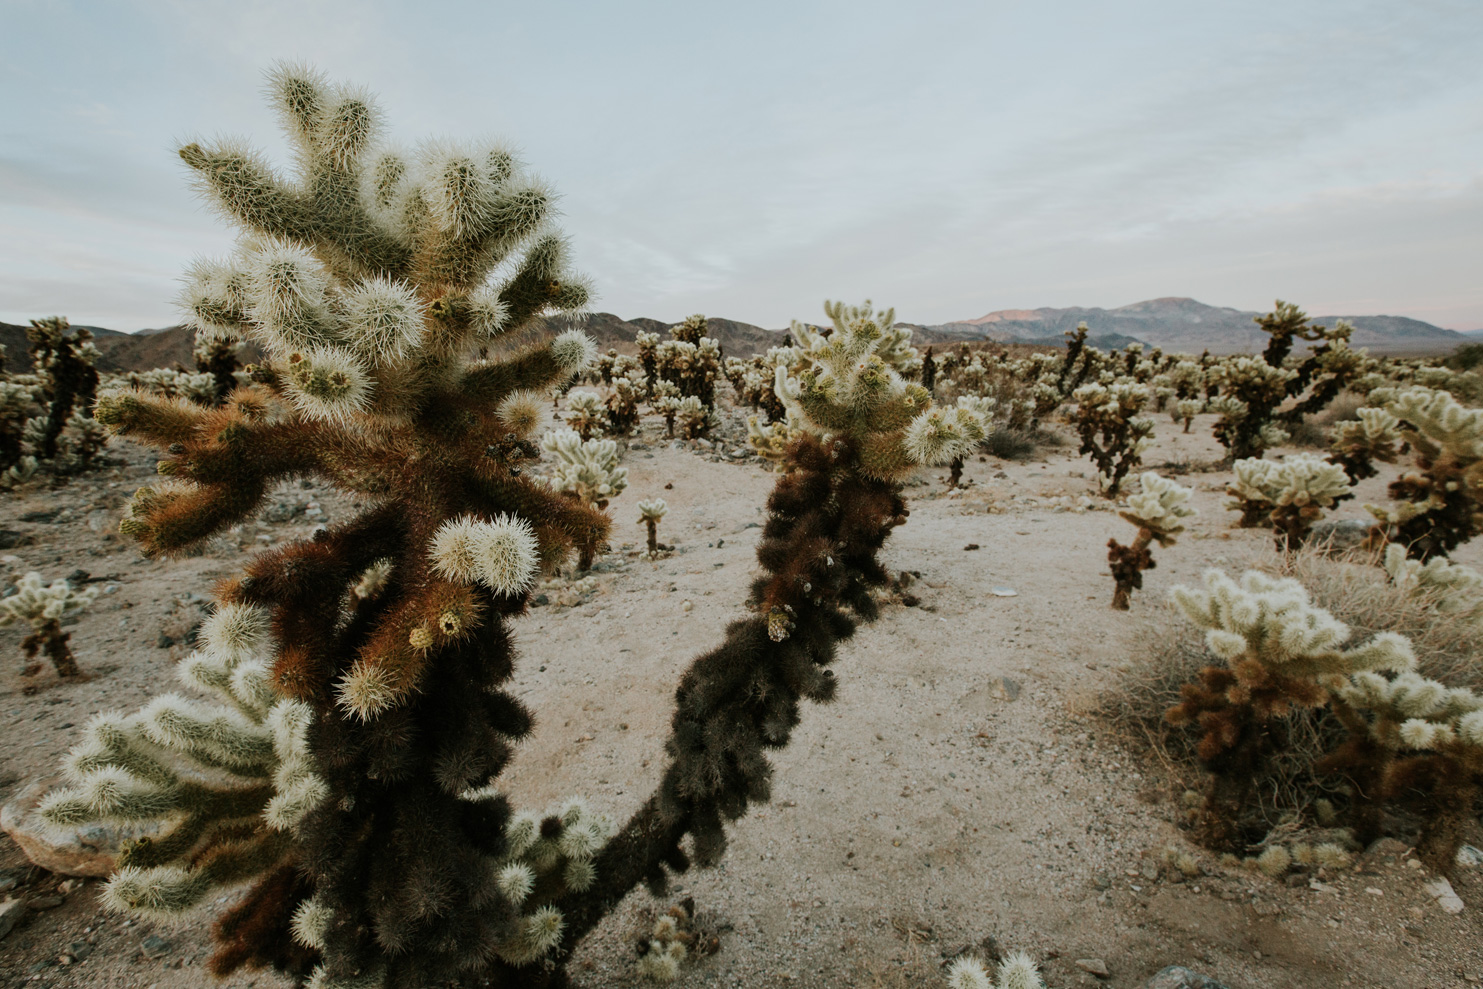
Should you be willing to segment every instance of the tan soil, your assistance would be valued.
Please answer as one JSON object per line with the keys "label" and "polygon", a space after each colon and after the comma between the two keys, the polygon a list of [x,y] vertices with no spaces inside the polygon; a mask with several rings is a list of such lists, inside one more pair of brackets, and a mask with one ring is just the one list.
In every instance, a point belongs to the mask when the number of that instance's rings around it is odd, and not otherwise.
{"label": "tan soil", "polygon": [[[968,491],[943,495],[943,472],[927,472],[909,489],[912,517],[887,543],[890,567],[919,573],[916,608],[894,603],[840,651],[838,701],[808,710],[790,745],[776,756],[774,802],[737,823],[723,865],[677,878],[672,899],[691,894],[722,944],[718,954],[687,967],[679,986],[940,986],[942,959],[987,935],[1041,959],[1048,985],[1138,987],[1165,964],[1186,964],[1240,989],[1346,985],[1390,988],[1467,986],[1483,972],[1483,873],[1463,871],[1455,885],[1467,909],[1448,916],[1422,890],[1423,875],[1396,855],[1366,857],[1310,890],[1219,865],[1182,839],[1176,787],[1160,765],[1119,745],[1095,713],[1172,583],[1193,581],[1210,564],[1233,568],[1268,551],[1268,533],[1233,529],[1220,497],[1229,472],[1189,473],[1201,514],[1177,546],[1162,550],[1129,614],[1111,611],[1105,541],[1133,532],[1111,512],[1057,510],[1056,498],[1095,498],[1089,465],[1069,445],[1026,463],[970,462]],[[614,502],[614,550],[599,560],[596,592],[568,608],[556,588],[515,627],[523,656],[514,687],[540,719],[507,781],[518,805],[537,806],[577,793],[621,820],[646,797],[659,777],[674,685],[682,668],[742,613],[762,508],[773,478],[757,461],[667,445],[650,419],[641,446],[626,453],[631,487]],[[109,449],[123,463],[52,490],[25,490],[0,502],[0,526],[35,541],[0,553],[10,573],[38,569],[49,579],[83,568],[106,590],[70,630],[87,682],[60,684],[48,670],[24,696],[17,629],[2,630],[0,800],[54,767],[94,711],[133,708],[172,684],[172,667],[189,649],[179,642],[199,618],[212,581],[235,572],[253,546],[307,534],[315,519],[250,524],[196,558],[150,562],[109,530],[127,494],[154,474],[152,456],[122,442]],[[192,988],[206,984],[207,916],[171,931],[101,913],[92,880],[0,941],[0,985]],[[572,970],[578,986],[635,986],[632,940],[655,903],[640,892],[583,944]],[[1161,417],[1147,463],[1212,461],[1219,455],[1203,416],[1189,436]],[[657,562],[642,558],[636,501],[659,495],[671,504],[659,536],[678,550]],[[0,838],[0,864],[23,882],[6,896],[34,897],[55,891],[62,877],[27,874],[16,846]],[[1155,859],[1170,844],[1195,852],[1209,873],[1193,881],[1158,876]],[[346,497],[292,484],[274,501],[316,504],[332,520],[352,511]],[[1337,515],[1362,518],[1358,502],[1378,499],[1389,476],[1370,481]],[[240,973],[225,986],[281,986],[275,975]],[[1103,958],[1111,978],[1098,981],[1075,961]],[[94,949],[72,965],[56,962],[77,941]],[[731,414],[722,448],[737,449],[740,416]],[[156,959],[142,952],[149,935],[169,941]],[[1023,686],[1013,701],[995,681],[1006,676]],[[1458,559],[1483,563],[1483,547],[1465,547]],[[56,510],[52,522],[22,522],[23,515]]]}

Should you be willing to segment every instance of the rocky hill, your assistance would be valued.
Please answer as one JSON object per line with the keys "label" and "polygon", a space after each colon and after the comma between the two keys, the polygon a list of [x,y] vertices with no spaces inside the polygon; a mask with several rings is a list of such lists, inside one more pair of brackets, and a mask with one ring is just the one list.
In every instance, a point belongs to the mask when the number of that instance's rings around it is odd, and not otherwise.
{"label": "rocky hill", "polygon": [[[1115,335],[1131,338],[1170,352],[1196,353],[1208,349],[1213,353],[1255,352],[1265,346],[1265,336],[1253,321],[1259,313],[1206,305],[1193,299],[1172,297],[1144,301],[1113,309],[1077,307],[995,311],[974,319],[927,327],[927,336],[949,340],[986,338],[1007,341],[1038,341],[1056,340],[1085,321],[1094,336]],[[1468,339],[1462,334],[1407,317],[1320,315],[1312,319],[1329,327],[1340,318],[1355,324],[1353,343],[1378,352],[1397,354],[1445,353]]]}
{"label": "rocky hill", "polygon": [[[1253,320],[1259,313],[1206,305],[1189,298],[1160,298],[1111,309],[1077,307],[995,311],[975,319],[933,325],[911,324],[918,344],[945,345],[968,339],[1060,346],[1066,333],[1085,320],[1091,332],[1089,341],[1101,349],[1115,349],[1137,340],[1173,352],[1198,353],[1207,349],[1217,354],[1259,351],[1266,339]],[[88,326],[102,355],[98,368],[103,371],[147,370],[156,367],[193,366],[191,333],[185,326],[128,333]],[[1384,316],[1315,316],[1314,320],[1329,326],[1342,317],[1356,326],[1353,343],[1379,353],[1407,355],[1444,353],[1477,338],[1406,317]],[[547,318],[539,329],[558,331],[577,324],[595,339],[600,349],[634,353],[637,332],[655,332],[667,339],[671,323],[644,317],[625,319],[610,313],[592,313],[578,324],[564,317]],[[786,332],[713,316],[707,320],[709,334],[719,340],[726,355],[745,357],[783,343]],[[0,343],[6,347],[11,371],[27,366],[25,327],[0,322]]]}

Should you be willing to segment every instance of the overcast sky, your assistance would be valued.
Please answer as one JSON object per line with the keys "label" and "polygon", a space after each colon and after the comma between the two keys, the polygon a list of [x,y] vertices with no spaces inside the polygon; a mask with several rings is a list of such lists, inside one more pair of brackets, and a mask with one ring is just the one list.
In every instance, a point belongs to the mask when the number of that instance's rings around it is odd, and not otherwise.
{"label": "overcast sky", "polygon": [[0,1],[7,38],[0,62],[0,321],[63,312],[76,322],[129,330],[173,324],[177,274],[194,255],[226,252],[231,234],[195,201],[173,148],[195,134],[244,134],[285,162],[284,146],[260,94],[263,69],[276,58],[305,58],[335,78],[364,83],[381,96],[391,136],[408,145],[428,136],[505,137],[559,190],[578,265],[596,281],[595,309],[673,321],[698,311],[773,327],[818,315],[824,297],[896,305],[900,318],[931,324],[1007,308],[1078,305],[1112,307],[1159,296],[1191,296],[1210,304],[1264,310],[1279,296],[1320,314],[1402,314],[1456,329],[1483,328],[1483,7],[1479,0],[1056,0],[958,3],[780,2],[407,3],[294,0]]}

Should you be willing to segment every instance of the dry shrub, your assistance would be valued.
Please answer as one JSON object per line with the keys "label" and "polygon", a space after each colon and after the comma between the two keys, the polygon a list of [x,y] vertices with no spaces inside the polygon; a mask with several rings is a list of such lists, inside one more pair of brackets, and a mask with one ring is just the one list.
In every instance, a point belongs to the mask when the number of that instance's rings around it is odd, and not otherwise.
{"label": "dry shrub", "polygon": [[[1373,555],[1357,553],[1334,560],[1310,548],[1287,560],[1275,553],[1253,559],[1248,567],[1301,582],[1315,603],[1351,627],[1351,643],[1359,644],[1378,632],[1391,631],[1409,637],[1415,648],[1421,674],[1455,687],[1483,690],[1483,648],[1476,623],[1437,612],[1431,600],[1393,586]],[[1202,630],[1168,610],[1148,614],[1125,641],[1140,645],[1112,695],[1104,699],[1101,712],[1115,733],[1131,744],[1147,747],[1163,764],[1177,787],[1200,790],[1207,775],[1194,754],[1199,732],[1166,724],[1163,713],[1180,700],[1180,686],[1194,680],[1200,669],[1217,661],[1206,651]],[[1303,711],[1274,724],[1273,730],[1285,732],[1258,786],[1257,812],[1267,827],[1275,827],[1320,797],[1342,800],[1340,778],[1314,773],[1313,761],[1335,748],[1346,737],[1343,729],[1326,708]]]}

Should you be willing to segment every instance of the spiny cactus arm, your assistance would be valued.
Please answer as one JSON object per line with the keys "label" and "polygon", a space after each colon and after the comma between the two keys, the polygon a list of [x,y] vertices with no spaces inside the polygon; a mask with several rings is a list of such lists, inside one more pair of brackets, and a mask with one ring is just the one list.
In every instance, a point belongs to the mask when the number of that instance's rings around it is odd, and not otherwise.
{"label": "spiny cactus arm", "polygon": [[265,831],[244,839],[220,844],[208,849],[191,869],[171,865],[149,867],[123,866],[103,888],[101,896],[106,908],[159,920],[173,920],[199,904],[216,890],[259,875],[277,865],[291,849],[291,837],[281,832]]}
{"label": "spiny cactus arm", "polygon": [[274,172],[257,153],[234,142],[222,142],[207,146],[194,142],[179,148],[179,157],[197,173],[201,193],[226,215],[253,230],[266,235],[308,241],[314,236],[316,226],[304,197]]}
{"label": "spiny cactus arm", "polygon": [[106,394],[99,398],[94,414],[97,421],[110,428],[117,434],[140,439],[160,448],[193,439],[207,418],[207,410],[183,397],[169,398],[149,394],[137,389]]}
{"label": "spiny cactus arm", "polygon": [[[507,259],[513,247],[537,232],[552,213],[553,193],[538,182],[518,181],[498,189],[494,174],[479,176],[480,165],[455,150],[429,171],[430,184],[434,186],[434,212],[445,214],[420,233],[413,268],[420,283],[444,285],[458,292],[477,288],[500,263]],[[468,206],[453,207],[456,198]],[[506,165],[513,163],[505,153]],[[482,183],[486,188],[470,188]]]}
{"label": "spiny cactus arm", "polygon": [[256,510],[267,492],[263,485],[246,480],[237,484],[189,486],[170,482],[137,491],[129,507],[129,512],[119,523],[120,532],[135,539],[143,552],[151,556],[185,551]]}
{"label": "spiny cactus arm", "polygon": [[312,884],[294,857],[286,857],[285,861],[261,877],[248,894],[219,917],[211,930],[217,949],[208,962],[212,973],[221,978],[242,967],[257,968],[272,967],[292,977],[306,978],[318,961],[318,950],[304,944],[294,936],[292,920],[295,906],[309,899],[313,892]]}
{"label": "spiny cactus arm", "polygon": [[483,603],[471,588],[456,582],[432,579],[402,599],[396,608],[382,617],[367,643],[360,649],[353,665],[336,686],[340,708],[362,719],[369,719],[399,703],[416,689],[430,652],[461,640],[485,620]]}
{"label": "spiny cactus arm", "polygon": [[611,522],[607,514],[577,500],[552,496],[549,489],[522,476],[511,476],[505,472],[473,478],[471,484],[474,496],[471,503],[518,515],[529,522],[536,535],[543,567],[555,566],[572,547],[599,544],[607,538]]}
{"label": "spiny cactus arm", "polygon": [[458,389],[472,399],[487,403],[496,403],[516,391],[537,391],[567,380],[582,371],[590,364],[596,348],[591,339],[579,331],[566,331],[546,346],[534,349],[508,361],[476,365],[465,374]]}
{"label": "spiny cactus arm", "polygon": [[569,245],[561,235],[548,234],[537,239],[527,251],[515,273],[500,290],[499,299],[507,308],[509,326],[513,329],[521,327],[537,316],[549,311],[579,311],[587,305],[591,292],[584,278],[568,272]]}

